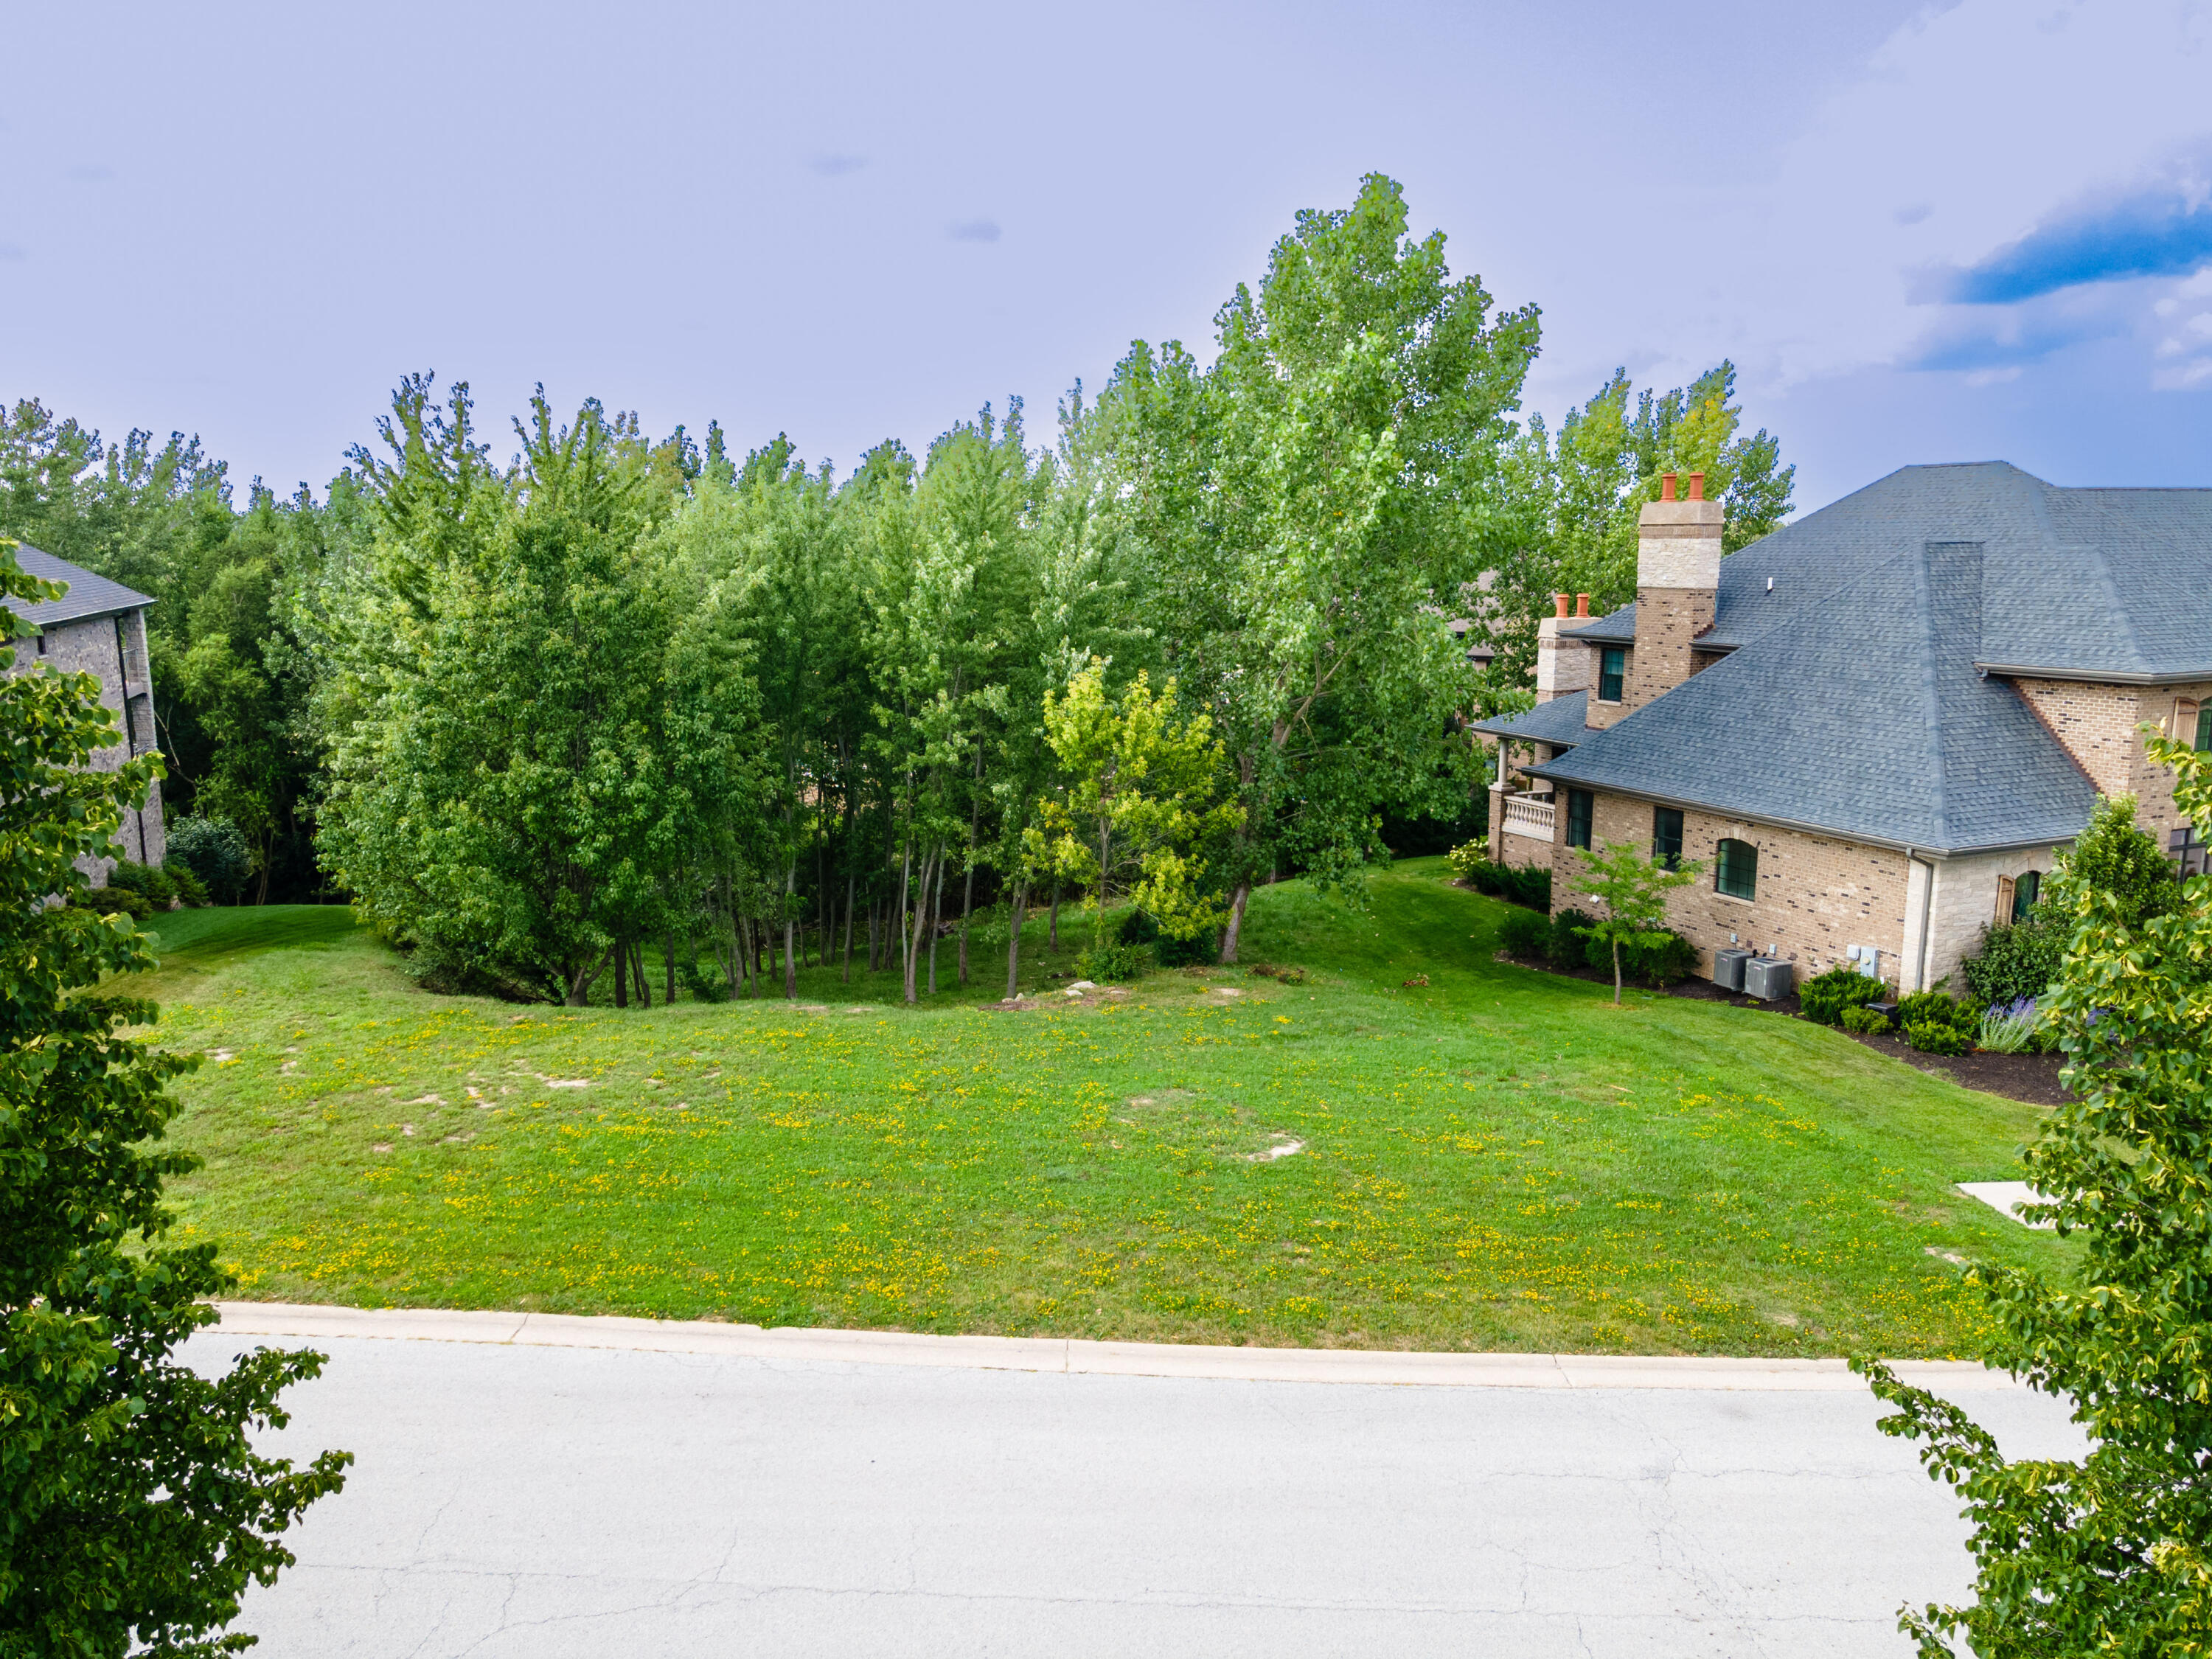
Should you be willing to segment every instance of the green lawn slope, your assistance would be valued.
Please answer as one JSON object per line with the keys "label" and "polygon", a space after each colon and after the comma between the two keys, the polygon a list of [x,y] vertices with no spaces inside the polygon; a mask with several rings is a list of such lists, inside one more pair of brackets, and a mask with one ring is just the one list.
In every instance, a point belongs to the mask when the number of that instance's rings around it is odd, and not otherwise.
{"label": "green lawn slope", "polygon": [[210,909],[161,918],[161,1040],[208,1053],[172,1136],[207,1164],[174,1188],[185,1237],[218,1240],[250,1297],[357,1304],[524,1308],[811,1325],[1238,1343],[1644,1352],[1961,1354],[1979,1316],[1963,1260],[2059,1266],[2066,1250],[1957,1194],[1956,1181],[2012,1177],[2039,1112],[1904,1067],[1834,1032],[1755,1010],[1596,988],[1496,963],[1499,903],[1449,886],[1441,860],[1413,860],[1373,878],[1364,911],[1291,882],[1255,895],[1246,962],[1304,966],[1305,986],[1232,969],[1161,973],[1119,996],[1071,1004],[1043,975],[1071,965],[1031,947],[1023,978],[1046,1006],[1018,1013],[984,1007],[1004,987],[1003,952],[979,953],[973,986],[916,1012],[897,1003],[897,977],[807,970],[801,1000],[571,1011],[426,994],[343,908]]}

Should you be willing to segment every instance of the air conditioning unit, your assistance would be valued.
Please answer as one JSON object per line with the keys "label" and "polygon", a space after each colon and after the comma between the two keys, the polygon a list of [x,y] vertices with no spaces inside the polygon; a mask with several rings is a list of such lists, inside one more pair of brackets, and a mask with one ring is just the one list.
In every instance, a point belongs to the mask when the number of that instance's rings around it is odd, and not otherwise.
{"label": "air conditioning unit", "polygon": [[1745,964],[1754,954],[1747,949],[1730,948],[1716,951],[1711,981],[1717,987],[1733,992],[1742,993],[1745,982]]}
{"label": "air conditioning unit", "polygon": [[1794,965],[1789,961],[1773,957],[1753,957],[1744,965],[1744,991],[1747,995],[1761,1000],[1771,1000],[1789,996],[1794,990]]}

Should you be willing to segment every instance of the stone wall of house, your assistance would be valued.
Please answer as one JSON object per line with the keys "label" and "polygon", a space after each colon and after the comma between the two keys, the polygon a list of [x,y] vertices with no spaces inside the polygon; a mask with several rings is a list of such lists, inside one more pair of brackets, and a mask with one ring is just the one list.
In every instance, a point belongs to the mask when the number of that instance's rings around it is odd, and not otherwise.
{"label": "stone wall of house", "polygon": [[[1984,927],[2010,920],[2009,913],[1998,914],[2002,880],[2033,871],[2048,876],[2055,860],[2057,848],[2047,847],[1999,854],[1967,855],[1936,860],[1932,909],[1927,930],[1927,964],[1919,983],[1930,989],[1949,978],[1948,990],[1962,994],[1966,988],[1958,971],[1962,962],[1979,951]],[[1913,921],[1917,934],[1920,920],[1916,914]]]}
{"label": "stone wall of house", "polygon": [[[1879,950],[1883,977],[1895,978],[1905,939],[1908,876],[1905,854],[1686,809],[1683,814],[1683,857],[1702,866],[1696,883],[1669,896],[1669,922],[1698,948],[1700,973],[1711,972],[1714,951],[1735,945],[1793,961],[1800,981],[1849,959],[1849,946]],[[1648,854],[1651,846],[1654,807],[1647,802],[1599,793],[1593,800],[1593,846],[1626,841]],[[1720,893],[1716,885],[1717,844],[1723,838],[1744,841],[1758,848],[1757,898],[1747,901]],[[1566,816],[1563,796],[1555,841],[1553,908],[1601,908],[1571,886],[1583,867],[1581,852],[1565,844]]]}
{"label": "stone wall of house", "polygon": [[[128,756],[156,747],[143,611],[112,617],[51,625],[39,637],[15,641],[15,673],[32,672],[49,665],[60,672],[88,673],[99,679],[101,703],[114,712],[126,735],[125,741],[94,753],[90,764],[97,770],[116,771]],[[134,861],[159,865],[164,858],[165,846],[160,786],[156,781],[143,810],[126,813],[118,835],[125,854]],[[84,866],[94,885],[103,885],[112,860],[96,860]]]}
{"label": "stone wall of house", "polygon": [[2065,746],[2104,793],[2133,793],[2138,800],[2137,823],[2166,847],[2170,831],[2184,823],[2174,803],[2172,773],[2150,762],[2140,726],[2147,721],[2174,737],[2171,726],[2177,702],[2212,702],[2212,683],[2142,687],[2039,679],[2014,680],[2016,690]]}

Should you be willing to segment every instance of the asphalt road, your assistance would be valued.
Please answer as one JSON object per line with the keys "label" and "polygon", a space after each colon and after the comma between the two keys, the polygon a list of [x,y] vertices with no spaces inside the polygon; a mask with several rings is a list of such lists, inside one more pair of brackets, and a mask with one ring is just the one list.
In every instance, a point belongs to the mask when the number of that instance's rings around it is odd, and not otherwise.
{"label": "asphalt road", "polygon": [[[332,1362],[320,1381],[293,1391],[294,1425],[274,1441],[295,1455],[337,1444],[358,1455],[345,1492],[317,1506],[292,1536],[300,1565],[246,1603],[260,1659],[837,1655],[1611,1656],[1908,1655],[1897,1607],[1959,1595],[1968,1576],[1954,1500],[1921,1473],[1910,1446],[1877,1434],[1871,1396],[1846,1389],[1420,1387],[1098,1375],[321,1336]],[[2017,1455],[2073,1451],[2078,1437],[2051,1401],[2008,1389],[1958,1395]],[[219,1364],[266,1339],[210,1330],[191,1340],[196,1363]]]}

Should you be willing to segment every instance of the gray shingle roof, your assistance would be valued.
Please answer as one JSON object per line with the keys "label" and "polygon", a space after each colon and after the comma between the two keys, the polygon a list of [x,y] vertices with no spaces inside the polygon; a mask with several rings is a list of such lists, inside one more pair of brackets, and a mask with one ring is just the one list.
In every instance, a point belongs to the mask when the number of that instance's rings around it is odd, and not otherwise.
{"label": "gray shingle roof", "polygon": [[1556,697],[1519,715],[1503,719],[1472,722],[1473,730],[1521,741],[1542,743],[1560,746],[1580,743],[1585,738],[1587,691],[1577,691]]}
{"label": "gray shingle roof", "polygon": [[15,548],[16,562],[28,574],[68,584],[68,592],[58,600],[46,604],[31,604],[10,597],[1,601],[11,610],[40,627],[103,617],[151,605],[153,599],[26,544]]}
{"label": "gray shingle roof", "polygon": [[1978,608],[1995,555],[1983,541],[1932,538],[1886,558],[1847,547],[1840,580],[1798,572],[1802,585],[1821,581],[1826,602],[1798,604],[1727,658],[1605,731],[1591,732],[1572,750],[1529,771],[1563,784],[1593,787],[1883,844],[1951,853],[2063,841],[2080,832],[2096,799],[2094,786],[2007,682],[1977,670]]}
{"label": "gray shingle roof", "polygon": [[[1735,649],[1805,614],[1828,611],[1832,598],[1873,567],[1930,542],[1980,542],[1985,553],[1978,590],[1970,597],[1983,633],[1975,659],[1986,666],[2124,681],[2212,678],[2212,489],[2112,489],[2054,487],[2003,462],[1905,467],[1723,559],[1713,628],[1698,644],[1717,653]],[[1607,645],[1633,643],[1633,604],[1573,632],[1572,637]]]}

